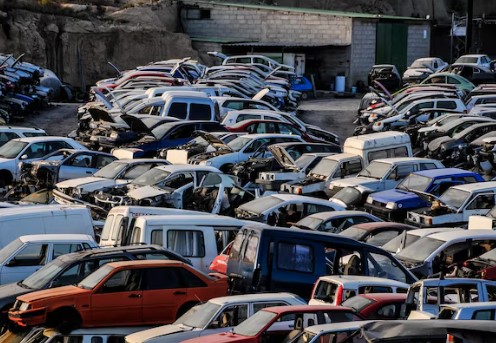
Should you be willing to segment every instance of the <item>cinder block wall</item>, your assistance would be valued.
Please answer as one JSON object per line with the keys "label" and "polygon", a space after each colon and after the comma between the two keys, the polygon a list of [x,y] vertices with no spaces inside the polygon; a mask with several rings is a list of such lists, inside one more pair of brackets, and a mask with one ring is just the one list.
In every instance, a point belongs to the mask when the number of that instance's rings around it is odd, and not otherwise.
{"label": "cinder block wall", "polygon": [[422,24],[420,25],[410,25],[408,28],[408,38],[407,63],[408,67],[415,59],[426,57],[430,57],[430,26],[427,24]]}
{"label": "cinder block wall", "polygon": [[196,4],[203,9],[210,9],[210,19],[186,19],[186,10],[181,11],[182,22],[186,33],[193,37],[210,37],[229,38],[267,42],[289,42],[320,45],[351,45],[352,33],[352,18],[320,14],[312,14],[271,10],[260,10],[222,5],[198,3],[186,0],[184,4]]}
{"label": "cinder block wall", "polygon": [[355,85],[358,80],[362,80],[367,85],[367,74],[375,63],[376,53],[376,21],[353,20],[353,27],[351,51],[350,72],[350,84]]}

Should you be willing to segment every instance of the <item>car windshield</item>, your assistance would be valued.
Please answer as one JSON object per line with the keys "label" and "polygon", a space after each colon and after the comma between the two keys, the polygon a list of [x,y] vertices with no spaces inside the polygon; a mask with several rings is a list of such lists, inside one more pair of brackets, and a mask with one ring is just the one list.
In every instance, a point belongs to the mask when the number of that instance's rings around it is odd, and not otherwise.
{"label": "car windshield", "polygon": [[251,138],[243,137],[237,137],[237,138],[233,140],[227,144],[233,151],[239,151],[250,142],[253,140]]}
{"label": "car windshield", "polygon": [[341,307],[342,306],[348,307],[353,309],[357,312],[359,312],[363,309],[370,304],[374,302],[374,300],[366,298],[362,296],[358,295],[347,299],[341,303]]}
{"label": "car windshield", "polygon": [[275,318],[277,314],[275,313],[263,310],[260,310],[252,316],[247,319],[241,323],[237,326],[233,328],[233,332],[240,335],[247,336],[255,336],[267,325]]}
{"label": "car windshield", "polygon": [[125,170],[128,165],[126,163],[116,162],[111,162],[110,164],[104,167],[94,174],[95,177],[105,178],[110,179],[114,179],[120,175],[123,170]]}
{"label": "car windshield", "polygon": [[407,233],[406,234],[406,239],[404,235],[404,234],[398,236],[394,238],[382,246],[381,248],[391,253],[395,254],[401,251],[401,246],[402,246],[401,242],[405,239],[405,243],[403,244],[406,248],[407,247],[416,241],[420,238],[420,236]]}
{"label": "car windshield", "polygon": [[153,129],[151,131],[154,137],[158,140],[162,139],[168,132],[170,132],[173,127],[177,125],[177,124],[173,122],[171,123],[167,123],[160,125],[159,125]]}
{"label": "car windshield", "polygon": [[400,182],[396,188],[401,189],[408,191],[419,191],[423,192],[427,190],[428,186],[431,184],[432,180],[431,178],[419,175],[413,174],[408,175],[404,180]]}
{"label": "car windshield", "polygon": [[113,267],[108,265],[104,265],[89,275],[78,284],[79,287],[86,289],[92,289],[102,280],[110,273],[111,273],[114,268]]}
{"label": "car windshield", "polygon": [[304,227],[310,229],[317,230],[321,225],[323,223],[323,219],[312,217],[313,216],[309,216],[302,219],[298,222],[296,224],[297,227]]}
{"label": "car windshield", "polygon": [[[314,333],[303,331],[298,338],[298,340],[297,341],[293,341],[291,342],[300,343],[307,343],[312,341],[317,335]],[[326,334],[325,336],[324,334],[322,338],[326,339],[325,338]]]}
{"label": "car windshield", "polygon": [[152,168],[152,169],[146,172],[132,181],[132,184],[141,186],[154,185],[166,179],[171,173],[171,172],[164,170],[160,168]]}
{"label": "car windshield", "polygon": [[353,226],[339,233],[339,235],[340,235],[351,238],[356,240],[360,240],[362,237],[366,235],[368,231],[360,228],[356,226]]}
{"label": "car windshield", "polygon": [[368,177],[370,178],[381,179],[384,177],[391,168],[392,165],[388,163],[372,161],[370,165],[359,173],[358,174],[357,176]]}
{"label": "car windshield", "polygon": [[470,192],[454,188],[450,188],[442,194],[440,198],[441,201],[446,204],[457,209],[461,207],[462,205],[470,195]]}
{"label": "car windshield", "polygon": [[357,188],[353,187],[344,187],[344,188],[337,192],[333,197],[333,199],[339,200],[347,206],[352,206],[362,199],[362,194]]}
{"label": "car windshield", "polygon": [[5,265],[6,260],[16,251],[23,245],[23,242],[18,238],[12,241],[3,248],[0,251],[0,264]]}
{"label": "car windshield", "polygon": [[28,144],[27,142],[18,141],[14,140],[12,140],[0,147],[0,158],[7,158],[11,159],[17,157],[18,155]]}
{"label": "car windshield", "polygon": [[295,164],[298,169],[302,169],[311,164],[315,157],[311,155],[301,155],[295,162]]}
{"label": "car windshield", "polygon": [[284,202],[284,200],[282,200],[276,197],[272,196],[267,196],[249,202],[241,206],[241,209],[244,210],[248,211],[252,213],[260,214],[267,210],[268,210],[275,207]]}
{"label": "car windshield", "polygon": [[457,63],[477,63],[478,59],[477,57],[471,57],[463,56],[459,58],[454,62]]}
{"label": "car windshield", "polygon": [[423,237],[404,249],[399,252],[396,257],[400,259],[407,260],[422,262],[441,246],[446,242],[444,241],[432,238],[427,236],[428,237]]}
{"label": "car windshield", "polygon": [[66,264],[58,259],[55,259],[38,270],[29,276],[21,282],[21,286],[32,289],[42,289],[46,288],[53,279],[61,272],[66,269]]}
{"label": "car windshield", "polygon": [[173,324],[178,325],[182,324],[190,327],[202,329],[210,322],[221,306],[210,302],[208,302],[195,306],[188,311],[176,320]]}
{"label": "car windshield", "polygon": [[310,172],[311,175],[325,176],[326,177],[335,171],[336,167],[339,165],[339,161],[323,158]]}
{"label": "car windshield", "polygon": [[426,68],[425,65],[430,65],[430,61],[428,60],[415,60],[410,67],[411,68]]}

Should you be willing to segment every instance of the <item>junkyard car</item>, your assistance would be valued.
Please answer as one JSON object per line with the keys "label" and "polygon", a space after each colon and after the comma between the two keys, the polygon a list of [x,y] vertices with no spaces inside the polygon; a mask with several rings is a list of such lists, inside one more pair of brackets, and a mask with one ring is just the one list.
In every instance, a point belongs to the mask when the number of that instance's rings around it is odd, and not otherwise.
{"label": "junkyard car", "polygon": [[424,195],[425,199],[432,204],[430,208],[423,208],[416,210],[407,212],[407,216],[406,223],[420,227],[447,226],[462,225],[468,222],[470,215],[486,215],[495,204],[495,199],[496,181],[489,182],[482,182],[451,187],[438,198],[431,195]]}
{"label": "junkyard car", "polygon": [[450,304],[445,304],[441,306],[439,313],[437,317],[439,319],[469,320],[496,320],[495,314],[496,306],[496,302],[480,302],[476,303]]}
{"label": "junkyard car", "polygon": [[392,222],[373,222],[371,223],[364,223],[356,224],[340,232],[339,235],[350,238],[376,246],[381,246],[397,236],[402,234],[406,231],[408,231],[416,228],[407,224]]}
{"label": "junkyard car", "polygon": [[129,205],[184,208],[184,201],[189,201],[189,194],[191,194],[194,188],[198,187],[203,178],[209,173],[221,173],[217,168],[207,166],[185,165],[162,165],[151,169],[139,176],[130,183],[101,190],[94,198],[96,204],[102,207],[109,208],[116,206]]}
{"label": "junkyard car", "polygon": [[405,302],[407,297],[405,289],[405,293],[378,292],[378,293],[371,292],[360,294],[346,300],[342,304],[342,306],[353,308],[361,316],[365,319],[370,320],[374,319],[381,320],[403,319],[406,318],[406,306]]}
{"label": "junkyard car", "polygon": [[268,196],[256,199],[242,205],[236,209],[236,217],[240,219],[245,219],[252,220],[279,226],[290,226],[298,221],[302,218],[317,212],[328,211],[338,211],[343,210],[343,207],[325,200],[316,198],[287,194],[273,194]]}
{"label": "junkyard car", "polygon": [[342,306],[324,305],[317,306],[307,305],[294,305],[296,306],[273,307],[262,309],[227,333],[222,333],[196,338],[184,341],[188,343],[211,342],[241,342],[252,343],[261,342],[263,336],[269,342],[279,342],[283,341],[285,337],[291,338],[299,334],[306,327],[317,324],[345,322],[360,320],[361,318],[356,315],[353,310]]}
{"label": "junkyard car", "polygon": [[377,222],[382,221],[379,218],[366,212],[358,211],[338,211],[334,212],[320,212],[312,214],[298,221],[293,227],[327,232],[332,233],[338,233],[350,227],[350,226],[362,223]]}
{"label": "junkyard car", "polygon": [[118,158],[108,153],[93,151],[85,151],[70,149],[60,149],[48,155],[44,156],[42,160],[34,161],[30,163],[22,163],[21,168],[21,172],[26,179],[25,180],[29,184],[40,185],[40,187],[51,185],[69,179],[85,177],[93,174]]}
{"label": "junkyard car", "polygon": [[238,295],[226,297],[214,298],[205,303],[196,305],[178,319],[172,324],[138,332],[127,336],[126,343],[157,343],[165,340],[169,343],[176,343],[184,340],[217,333],[230,331],[231,327],[236,326],[260,310],[267,307],[291,305],[303,305],[307,303],[299,297],[289,293],[280,293],[268,293],[252,295]]}
{"label": "junkyard car", "polygon": [[[21,325],[33,326],[45,323],[65,331],[81,327],[99,327],[104,326],[165,324],[171,323],[195,304],[217,296],[225,295],[227,291],[227,279],[219,275],[212,277],[204,274],[186,264],[176,261],[156,261],[129,261],[108,263],[84,279],[76,286],[66,286],[51,290],[44,290],[20,296],[9,313],[9,319]],[[157,298],[163,299],[163,302],[157,302]]]}
{"label": "junkyard car", "polygon": [[135,159],[131,160],[116,160],[95,173],[92,177],[79,178],[60,182],[56,184],[56,189],[53,191],[55,199],[58,203],[71,203],[80,201],[89,202],[93,202],[92,196],[100,190],[106,187],[112,187],[118,185],[127,184],[137,177],[156,166],[169,164],[168,160],[152,159]]}
{"label": "junkyard car", "polygon": [[421,58],[414,61],[403,74],[403,82],[418,82],[424,79],[431,74],[443,68],[448,65],[448,64],[441,59],[433,57],[435,58]]}

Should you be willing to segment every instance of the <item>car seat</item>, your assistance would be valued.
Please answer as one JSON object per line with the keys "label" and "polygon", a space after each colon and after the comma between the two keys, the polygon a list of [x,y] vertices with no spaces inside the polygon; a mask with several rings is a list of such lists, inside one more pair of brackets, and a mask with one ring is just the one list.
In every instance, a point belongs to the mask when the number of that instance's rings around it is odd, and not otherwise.
{"label": "car seat", "polygon": [[352,255],[349,260],[344,269],[344,274],[347,275],[359,275],[360,273],[360,259],[358,256],[354,255]]}

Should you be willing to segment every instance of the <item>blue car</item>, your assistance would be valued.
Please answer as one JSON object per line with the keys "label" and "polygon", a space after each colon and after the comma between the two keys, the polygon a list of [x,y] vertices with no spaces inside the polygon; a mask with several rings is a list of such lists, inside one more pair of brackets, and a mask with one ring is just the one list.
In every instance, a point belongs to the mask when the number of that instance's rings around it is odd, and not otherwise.
{"label": "blue car", "polygon": [[382,219],[396,221],[405,221],[407,211],[429,206],[431,205],[414,192],[420,192],[427,193],[439,196],[451,186],[485,181],[479,174],[461,169],[457,168],[443,168],[413,172],[393,189],[370,194],[366,200],[365,207],[366,211],[371,213]]}
{"label": "blue car", "polygon": [[291,91],[292,90],[298,91],[302,93],[302,97],[303,99],[307,99],[309,94],[313,89],[312,83],[305,77],[303,76],[296,76],[292,83],[291,87]]}
{"label": "blue car", "polygon": [[156,155],[158,150],[165,148],[174,147],[185,144],[190,140],[194,132],[200,130],[210,132],[218,132],[227,131],[226,128],[217,122],[209,121],[192,121],[181,120],[163,124],[156,127],[151,130],[150,134],[145,136],[138,140],[122,146],[120,148],[132,148],[137,149],[132,157],[137,158],[152,157]]}

